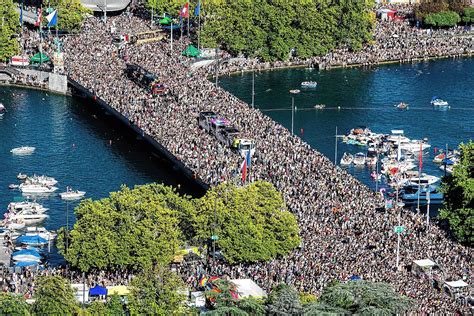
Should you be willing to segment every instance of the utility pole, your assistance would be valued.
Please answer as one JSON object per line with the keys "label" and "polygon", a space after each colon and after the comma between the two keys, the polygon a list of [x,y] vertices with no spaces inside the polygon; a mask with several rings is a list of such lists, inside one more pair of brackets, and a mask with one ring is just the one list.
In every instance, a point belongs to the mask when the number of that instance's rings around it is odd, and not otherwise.
{"label": "utility pole", "polygon": [[255,108],[254,104],[255,96],[255,69],[253,69],[252,74],[252,106],[253,110]]}
{"label": "utility pole", "polygon": [[171,51],[173,51],[173,21],[171,18],[171,27],[170,31],[171,31],[170,43]]}
{"label": "utility pole", "polygon": [[338,146],[337,139],[338,128],[336,125],[335,140],[335,154],[334,163],[337,167],[337,144]]}
{"label": "utility pole", "polygon": [[215,80],[216,90],[218,87],[218,78],[219,64],[218,49],[217,47],[215,51],[216,55],[216,74],[215,72],[216,82]]}
{"label": "utility pole", "polygon": [[291,134],[294,135],[294,96],[292,96],[291,114]]}

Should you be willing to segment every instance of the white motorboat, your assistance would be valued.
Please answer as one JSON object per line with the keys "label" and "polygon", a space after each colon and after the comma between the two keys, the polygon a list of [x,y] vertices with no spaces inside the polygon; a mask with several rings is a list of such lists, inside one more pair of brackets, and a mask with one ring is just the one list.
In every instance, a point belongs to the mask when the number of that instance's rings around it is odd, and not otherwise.
{"label": "white motorboat", "polygon": [[27,177],[25,181],[25,183],[30,184],[39,184],[47,186],[53,186],[59,182],[54,178],[43,175],[41,176],[34,175],[31,177]]}
{"label": "white motorboat", "polygon": [[318,84],[316,83],[318,82],[312,81],[305,81],[301,83],[301,87],[306,88],[316,88]]}
{"label": "white motorboat", "polygon": [[0,117],[2,117],[7,111],[5,107],[1,102],[0,104]]}
{"label": "white motorboat", "polygon": [[416,140],[411,140],[407,142],[401,142],[400,145],[401,150],[403,150],[413,152],[419,152],[420,150],[420,146],[422,151],[427,149],[431,147],[431,145],[426,143],[422,141]]}
{"label": "white motorboat", "polygon": [[19,187],[19,185],[17,184],[9,184],[8,188],[13,190],[14,189],[18,189]]}
{"label": "white motorboat", "polygon": [[26,226],[25,221],[20,220],[16,220],[14,221],[7,221],[6,226],[9,230],[15,230],[22,229]]}
{"label": "white motorboat", "polygon": [[52,240],[56,238],[57,234],[54,233],[47,230],[46,228],[42,227],[27,227],[26,236],[39,236],[49,241],[50,240]]}
{"label": "white motorboat", "polygon": [[32,154],[35,150],[36,148],[34,147],[24,146],[22,147],[14,148],[10,151],[12,154],[19,155],[25,155]]}
{"label": "white motorboat", "polygon": [[26,174],[22,174],[21,172],[17,175],[17,179],[21,180],[25,180],[27,177],[27,175]]}
{"label": "white motorboat", "polygon": [[11,220],[13,221],[18,220],[22,220],[26,222],[39,222],[44,220],[49,216],[43,213],[40,213],[28,210],[22,210],[15,213],[11,212],[3,214],[7,220]]}
{"label": "white motorboat", "polygon": [[446,173],[448,174],[452,174],[453,172],[454,165],[449,165],[445,166],[443,165],[438,168],[444,172],[446,169]]}
{"label": "white motorboat", "polygon": [[315,106],[314,104],[314,109],[321,110],[325,108],[327,106],[324,104],[316,104]]}
{"label": "white motorboat", "polygon": [[54,187],[38,184],[21,184],[19,188],[23,193],[52,193],[57,190],[57,187],[52,186]]}
{"label": "white motorboat", "polygon": [[66,200],[79,199],[83,197],[86,193],[85,191],[73,190],[72,190],[68,187],[66,192],[64,192],[60,193],[61,198]]}
{"label": "white motorboat", "polygon": [[435,176],[422,173],[420,177],[418,176],[408,178],[405,184],[406,185],[416,185],[420,184],[422,186],[431,185],[439,181],[441,179],[440,178]]}
{"label": "white motorboat", "polygon": [[8,208],[8,210],[12,212],[16,212],[24,210],[29,210],[34,211],[38,213],[43,213],[45,212],[49,209],[42,206],[44,205],[38,204],[40,203],[25,201],[21,201],[23,202],[13,202],[9,203]]}
{"label": "white motorboat", "polygon": [[342,159],[341,157],[340,164],[343,166],[348,166],[352,164],[353,160],[354,159],[352,154],[346,153],[344,153]]}
{"label": "white motorboat", "polygon": [[353,161],[354,165],[364,165],[366,160],[366,157],[364,153],[359,152],[354,155],[354,157]]}
{"label": "white motorboat", "polygon": [[446,101],[441,99],[442,98],[433,97],[430,103],[434,106],[438,106],[442,107],[447,106],[450,104]]}

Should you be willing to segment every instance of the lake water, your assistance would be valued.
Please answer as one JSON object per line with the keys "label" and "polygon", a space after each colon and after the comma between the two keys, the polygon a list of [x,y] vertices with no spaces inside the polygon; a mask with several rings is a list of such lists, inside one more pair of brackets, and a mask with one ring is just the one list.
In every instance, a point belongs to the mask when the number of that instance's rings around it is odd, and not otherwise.
{"label": "lake water", "polygon": [[[122,184],[129,186],[153,182],[163,183],[176,186],[180,183],[182,192],[193,194],[195,189],[166,163],[151,154],[150,148],[125,131],[123,126],[114,123],[113,119],[95,110],[93,104],[83,99],[53,95],[41,91],[4,87],[0,87],[0,101],[4,104],[8,111],[0,121],[0,214],[4,213],[9,202],[24,199],[20,191],[7,189],[10,183],[19,183],[16,177],[19,172],[28,174],[47,175],[58,179],[56,194],[36,199],[49,209],[49,218],[43,223],[46,228],[55,230],[66,224],[66,216],[68,212],[70,226],[74,222],[73,209],[79,202],[64,202],[57,193],[66,191],[66,186],[71,186],[75,189],[86,191],[86,198],[97,199],[107,197],[109,192],[119,190]],[[10,149],[21,146],[33,146],[37,148],[34,154],[26,156],[15,156],[10,153]],[[58,262],[62,259],[54,252],[50,262]]]}
{"label": "lake water", "polygon": [[[373,131],[379,133],[389,133],[394,129],[402,129],[407,137],[414,139],[428,138],[431,148],[425,152],[423,165],[425,173],[442,176],[443,172],[432,162],[435,148],[456,147],[460,143],[474,138],[474,59],[465,59],[447,60],[401,65],[397,64],[368,68],[337,69],[326,71],[321,71],[306,69],[290,69],[255,73],[255,106],[289,129],[291,128],[291,98],[290,89],[300,89],[302,93],[295,95],[295,107],[294,132],[313,147],[334,161],[336,126],[339,134],[348,133],[351,129],[360,125],[369,127]],[[247,103],[251,104],[252,83],[252,72],[219,78],[221,86]],[[375,183],[370,176],[371,170],[366,167],[350,167],[349,171],[368,186],[375,188]],[[358,153],[366,149],[338,142],[338,164],[343,152]],[[438,96],[448,101],[451,107],[449,110],[436,110],[430,103],[433,96]],[[317,81],[318,85],[316,89],[301,89],[301,81]],[[409,110],[400,110],[393,106],[401,102],[409,103]],[[316,110],[312,107],[316,104],[326,104],[325,110]]]}

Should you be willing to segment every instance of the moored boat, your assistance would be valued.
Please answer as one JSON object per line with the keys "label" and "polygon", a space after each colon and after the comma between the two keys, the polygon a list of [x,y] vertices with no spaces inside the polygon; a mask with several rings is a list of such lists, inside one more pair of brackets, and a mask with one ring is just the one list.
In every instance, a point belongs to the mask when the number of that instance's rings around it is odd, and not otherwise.
{"label": "moored boat", "polygon": [[0,117],[2,117],[7,111],[5,107],[1,102],[0,104]]}
{"label": "moored boat", "polygon": [[26,174],[22,174],[21,172],[17,175],[17,179],[21,180],[25,180],[27,177],[27,175]]}
{"label": "moored boat", "polygon": [[359,152],[354,155],[354,159],[353,161],[354,165],[364,165],[366,160],[366,157],[364,153]]}
{"label": "moored boat", "polygon": [[63,199],[67,200],[72,199],[78,199],[83,197],[86,193],[85,191],[73,190],[72,189],[68,187],[66,192],[63,192],[59,194],[62,200]]}
{"label": "moored boat", "polygon": [[301,87],[306,88],[316,88],[317,86],[317,82],[313,81],[305,81],[301,83]]}
{"label": "moored boat", "polygon": [[404,187],[401,191],[400,195],[403,201],[407,205],[414,205],[418,204],[418,200],[420,201],[420,205],[426,205],[429,199],[430,204],[442,204],[444,197],[443,193],[438,190],[440,189],[432,185],[424,187],[420,187],[417,185],[409,185]]}
{"label": "moored boat", "polygon": [[343,166],[348,166],[352,164],[353,160],[353,155],[348,153],[344,153],[342,159],[341,157],[340,164]]}
{"label": "moored boat", "polygon": [[327,106],[323,104],[317,104],[313,106],[315,107],[313,108],[320,110],[318,109],[323,109]]}
{"label": "moored boat", "polygon": [[408,104],[403,102],[401,102],[398,104],[394,106],[398,108],[398,109],[402,109],[404,110],[408,109]]}
{"label": "moored boat", "polygon": [[54,187],[38,184],[24,184],[24,183],[20,185],[19,189],[24,193],[28,193],[32,194],[39,193],[39,194],[44,193],[52,193],[57,190],[57,187],[52,186]]}
{"label": "moored boat", "polygon": [[21,147],[14,148],[10,151],[12,154],[19,155],[25,155],[32,154],[35,150],[36,149],[35,147],[27,146],[23,146]]}
{"label": "moored boat", "polygon": [[431,101],[430,103],[434,106],[445,107],[449,105],[449,103],[447,101],[443,100],[442,99],[435,96],[434,96]]}

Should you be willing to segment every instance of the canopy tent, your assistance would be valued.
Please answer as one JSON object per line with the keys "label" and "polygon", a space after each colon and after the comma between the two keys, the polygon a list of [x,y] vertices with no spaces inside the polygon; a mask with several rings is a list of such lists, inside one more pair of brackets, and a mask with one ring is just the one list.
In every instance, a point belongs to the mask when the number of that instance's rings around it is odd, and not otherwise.
{"label": "canopy tent", "polygon": [[13,253],[12,256],[13,257],[24,255],[27,255],[39,258],[42,256],[36,251],[38,250],[32,249],[24,249]]}
{"label": "canopy tent", "polygon": [[230,282],[236,285],[236,289],[240,298],[254,297],[255,298],[263,298],[267,297],[267,295],[265,291],[252,280],[250,279],[233,279],[235,280],[230,280]]}
{"label": "canopy tent", "polygon": [[91,296],[96,296],[107,295],[107,288],[102,287],[98,285],[96,285],[96,286],[90,289],[89,294]]}
{"label": "canopy tent", "polygon": [[413,262],[418,266],[422,268],[428,268],[432,267],[436,265],[436,263],[429,259],[423,259],[419,260],[414,260]]}
{"label": "canopy tent", "polygon": [[172,18],[168,16],[167,16],[163,17],[163,18],[159,20],[159,24],[163,25],[167,25],[171,24],[172,20]]}
{"label": "canopy tent", "polygon": [[30,62],[33,63],[42,63],[50,61],[50,58],[46,55],[41,53],[37,53],[32,57],[30,58]]}
{"label": "canopy tent", "polygon": [[448,281],[444,283],[452,288],[460,288],[467,287],[468,285],[465,281],[461,280],[456,280],[458,281]]}
{"label": "canopy tent", "polygon": [[351,281],[361,280],[361,277],[357,275],[353,275],[348,279]]}
{"label": "canopy tent", "polygon": [[188,45],[187,47],[182,53],[183,56],[194,57],[199,57],[201,53],[199,49],[198,49],[192,45]]}
{"label": "canopy tent", "polygon": [[107,287],[108,293],[108,295],[112,295],[115,294],[120,296],[127,295],[131,292],[130,291],[127,286],[121,285],[117,286],[113,286]]}
{"label": "canopy tent", "polygon": [[15,267],[22,267],[37,266],[38,264],[38,262],[26,261],[22,261],[15,263]]}
{"label": "canopy tent", "polygon": [[16,239],[16,240],[18,243],[31,244],[46,244],[48,241],[38,235],[34,235],[32,236],[21,236]]}

